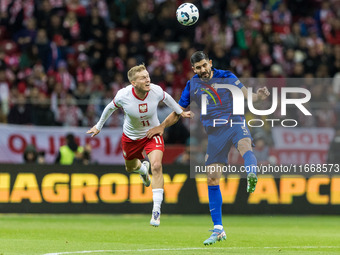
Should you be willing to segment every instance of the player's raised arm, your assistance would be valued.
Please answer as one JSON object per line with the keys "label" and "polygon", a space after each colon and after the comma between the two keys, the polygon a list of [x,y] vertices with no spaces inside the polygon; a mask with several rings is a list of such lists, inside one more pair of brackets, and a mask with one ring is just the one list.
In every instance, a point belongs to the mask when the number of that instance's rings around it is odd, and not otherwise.
{"label": "player's raised arm", "polygon": [[183,107],[179,106],[182,110],[182,114],[178,114],[175,112],[170,113],[164,121],[158,126],[151,129],[147,131],[147,136],[149,139],[153,137],[155,135],[160,134],[158,135],[163,135],[164,131],[164,129],[173,125],[178,121],[181,116],[184,117],[190,117],[192,116],[189,110],[185,112],[183,111],[184,109]]}
{"label": "player's raised arm", "polygon": [[90,136],[93,137],[97,135],[99,133],[106,121],[118,107],[115,105],[113,101],[107,105],[103,111],[103,112],[98,123],[85,133],[89,134],[93,134]]}
{"label": "player's raised arm", "polygon": [[[160,125],[151,129],[147,131],[147,137],[150,138],[157,134],[161,135],[164,133],[164,129],[173,125],[178,121],[181,116],[184,117],[188,117],[192,118],[194,114],[189,111],[184,113],[184,109],[189,106],[190,102],[190,81],[188,81],[185,88],[182,93],[181,97],[178,104],[176,102],[168,93],[164,92],[164,103],[174,110]],[[174,106],[172,106],[168,104],[172,104]],[[175,112],[175,108],[177,109]],[[171,107],[176,107],[174,108]]]}
{"label": "player's raised arm", "polygon": [[[263,100],[267,98],[270,94],[270,93],[267,88],[268,87],[262,87],[257,90],[257,93],[253,93],[252,96],[253,102],[255,102],[259,100]],[[248,99],[248,91],[246,87],[244,85],[241,89],[245,98]]]}
{"label": "player's raised arm", "polygon": [[183,110],[181,106],[166,92],[164,92],[164,97],[163,102],[169,107],[177,114],[179,115],[182,114]]}
{"label": "player's raised arm", "polygon": [[93,137],[97,135],[98,133],[99,135],[100,130],[97,129],[96,126],[94,126],[85,133],[89,134],[93,134],[90,136]]}

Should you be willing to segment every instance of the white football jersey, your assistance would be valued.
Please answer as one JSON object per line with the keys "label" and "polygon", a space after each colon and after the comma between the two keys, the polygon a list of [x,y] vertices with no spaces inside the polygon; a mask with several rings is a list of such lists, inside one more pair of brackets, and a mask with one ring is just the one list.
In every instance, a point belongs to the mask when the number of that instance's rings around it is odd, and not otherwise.
{"label": "white football jersey", "polygon": [[150,86],[150,90],[144,99],[140,99],[136,94],[132,85],[130,85],[118,91],[112,102],[105,109],[99,121],[96,126],[99,130],[101,129],[107,119],[116,109],[121,108],[124,110],[124,118],[123,131],[126,136],[133,140],[144,138],[148,130],[159,125],[160,123],[157,116],[158,103],[162,101],[179,115],[182,111],[182,110],[175,100],[159,86],[151,83]]}

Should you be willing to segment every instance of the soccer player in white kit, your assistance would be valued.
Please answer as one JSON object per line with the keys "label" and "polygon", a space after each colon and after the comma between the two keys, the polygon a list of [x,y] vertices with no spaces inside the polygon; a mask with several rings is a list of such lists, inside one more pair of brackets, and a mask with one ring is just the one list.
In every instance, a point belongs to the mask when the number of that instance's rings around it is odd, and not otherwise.
{"label": "soccer player in white kit", "polygon": [[[159,102],[163,102],[177,114],[183,117],[190,117],[190,111],[184,112],[174,99],[159,86],[151,83],[149,74],[144,65],[139,65],[132,68],[128,71],[128,78],[131,84],[124,88],[119,90],[113,100],[105,108],[97,124],[87,131],[93,137],[99,133],[105,122],[117,108],[123,108],[125,114],[123,127],[122,142],[123,154],[125,161],[126,171],[130,173],[136,172],[141,175],[143,182],[147,188],[150,184],[149,168],[151,163],[153,200],[153,209],[150,224],[157,227],[160,223],[160,211],[163,198],[164,188],[164,182],[162,170],[162,160],[164,149],[164,142],[162,136],[156,135],[149,139],[146,134],[149,129],[158,126],[160,123],[157,116],[157,109]],[[143,157],[142,151],[145,150],[150,162],[145,161],[141,163]]]}

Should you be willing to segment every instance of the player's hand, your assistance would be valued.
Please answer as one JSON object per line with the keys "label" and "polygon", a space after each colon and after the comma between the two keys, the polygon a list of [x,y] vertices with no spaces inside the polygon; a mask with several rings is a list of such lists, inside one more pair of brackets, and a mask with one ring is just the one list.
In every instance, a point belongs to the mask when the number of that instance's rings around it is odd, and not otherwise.
{"label": "player's hand", "polygon": [[93,126],[93,127],[85,133],[89,134],[93,134],[90,136],[93,137],[97,135],[98,133],[99,135],[100,130],[97,129],[96,126]]}
{"label": "player's hand", "polygon": [[162,136],[164,132],[164,127],[160,125],[158,126],[153,128],[147,131],[147,134],[146,134],[149,139],[151,139],[153,136],[158,135]]}
{"label": "player's hand", "polygon": [[257,91],[257,93],[258,99],[263,100],[267,98],[270,94],[270,93],[267,88],[268,87],[262,87],[264,88],[259,88]]}
{"label": "player's hand", "polygon": [[190,111],[183,111],[180,115],[181,117],[186,118],[191,118],[191,120],[194,116],[194,113]]}

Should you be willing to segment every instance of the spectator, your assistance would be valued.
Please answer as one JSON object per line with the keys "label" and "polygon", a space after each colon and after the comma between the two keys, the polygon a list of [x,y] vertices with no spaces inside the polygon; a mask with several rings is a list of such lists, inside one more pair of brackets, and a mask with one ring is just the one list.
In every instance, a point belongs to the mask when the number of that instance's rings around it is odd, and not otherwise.
{"label": "spectator", "polygon": [[91,9],[91,13],[84,23],[84,28],[82,29],[84,34],[83,39],[88,40],[93,40],[104,41],[106,34],[107,27],[106,26],[105,22],[101,16],[100,18],[100,14],[98,8],[97,9],[96,7]]}
{"label": "spectator", "polygon": [[152,33],[153,39],[156,39],[161,38],[167,41],[178,41],[178,34],[179,34],[177,21],[174,15],[172,14],[176,12],[176,8],[173,4],[173,2],[168,1],[160,6],[160,9],[156,18],[157,26],[153,26],[152,29],[153,29]]}
{"label": "spectator", "polygon": [[91,44],[91,46],[89,46],[87,54],[88,58],[88,63],[90,68],[93,73],[98,73],[102,69],[104,65],[103,64],[105,60],[104,49],[103,51],[104,45],[101,41],[97,40],[94,40]]}
{"label": "spectator", "polygon": [[154,23],[154,17],[152,12],[150,12],[148,2],[146,1],[139,1],[137,5],[137,9],[135,13],[131,19],[131,28],[134,30],[138,30],[141,34],[142,38],[144,42],[149,42],[151,38],[151,34],[150,33],[152,30]]}
{"label": "spectator", "polygon": [[38,153],[34,145],[30,144],[28,145],[27,145],[24,151],[23,157],[24,161],[25,164],[30,163],[37,163]]}
{"label": "spectator", "polygon": [[84,6],[80,4],[80,0],[68,0],[67,3],[67,9],[68,13],[72,12],[73,13],[77,16],[80,17],[85,17],[86,15],[86,10],[85,6]]}
{"label": "spectator", "polygon": [[76,100],[71,93],[66,93],[66,98],[62,101],[60,101],[60,105],[58,107],[56,118],[56,120],[59,125],[76,127],[74,126],[82,126],[82,122],[83,116],[81,109],[77,106],[76,101]]}
{"label": "spectator", "polygon": [[110,89],[110,85],[113,81],[116,73],[114,70],[114,59],[111,57],[107,57],[106,59],[104,68],[100,71],[100,75],[102,79],[105,86],[106,90]]}
{"label": "spectator", "polygon": [[50,101],[45,94],[40,92],[38,98],[38,102],[32,108],[32,120],[34,125],[41,126],[51,126],[55,125],[54,114],[50,108],[51,108]]}
{"label": "spectator", "polygon": [[41,4],[39,9],[37,11],[37,15],[38,27],[41,28],[48,30],[49,20],[49,19],[53,12],[52,7],[52,6],[49,0],[43,0]]}
{"label": "spectator", "polygon": [[105,47],[104,51],[106,56],[108,56],[112,57],[117,54],[117,50],[119,45],[119,43],[117,39],[116,32],[115,30],[111,28],[107,31],[105,43]]}
{"label": "spectator", "polygon": [[56,75],[56,81],[61,83],[64,91],[74,91],[76,88],[76,83],[74,78],[69,72],[67,68],[67,64],[65,61],[61,60],[58,64],[58,67]]}
{"label": "spectator", "polygon": [[103,95],[105,87],[102,80],[101,76],[97,74],[96,73],[93,77],[93,81],[92,86],[91,85],[90,91],[92,94],[92,95],[101,97]]}
{"label": "spectator", "polygon": [[0,69],[0,105],[2,114],[7,115],[9,111],[9,97],[10,93],[9,88],[9,84],[6,79],[6,76],[5,69]]}
{"label": "spectator", "polygon": [[260,131],[254,135],[254,144],[255,142],[254,153],[255,157],[257,158],[258,164],[268,164],[270,155],[269,152],[269,147],[265,138],[265,134]]}
{"label": "spectator", "polygon": [[82,53],[81,53],[78,58],[79,65],[76,71],[77,71],[77,81],[78,83],[81,82],[85,83],[87,86],[91,86],[92,81],[93,77],[93,73],[92,70],[88,64],[88,58],[86,54]]}
{"label": "spectator", "polygon": [[92,163],[91,151],[92,149],[90,144],[86,144],[84,148],[84,150],[82,154],[82,164],[84,165],[88,165]]}
{"label": "spectator", "polygon": [[8,123],[13,124],[32,124],[32,114],[30,106],[27,102],[25,97],[22,93],[17,96],[19,97],[14,100],[14,104],[11,108],[8,117]]}
{"label": "spectator", "polygon": [[109,6],[109,10],[111,19],[117,27],[129,27],[131,20],[132,17],[138,4],[138,0],[121,0],[119,1],[108,1]]}
{"label": "spectator", "polygon": [[36,20],[33,18],[31,18],[27,20],[26,28],[24,28],[19,31],[14,35],[14,39],[18,44],[18,45],[22,51],[23,50],[25,49],[33,43],[37,34],[36,27]]}
{"label": "spectator", "polygon": [[314,47],[310,47],[308,53],[307,57],[304,61],[303,63],[304,65],[304,71],[307,73],[315,73],[317,70],[318,66],[320,63],[320,58],[317,54],[316,50]]}
{"label": "spectator", "polygon": [[173,72],[174,70],[172,55],[170,51],[166,48],[166,44],[164,40],[159,40],[155,51],[153,54],[153,58],[151,62],[150,68],[152,68],[151,70],[154,68],[159,67],[167,72]]}
{"label": "spectator", "polygon": [[214,66],[215,68],[222,69],[227,69],[230,67],[229,62],[230,64],[230,59],[228,54],[227,52],[220,43],[216,43],[214,48],[212,52],[209,54],[211,57],[212,62],[213,60]]}
{"label": "spectator", "polygon": [[136,30],[135,30],[130,33],[130,38],[128,46],[129,52],[129,56],[135,58],[139,64],[145,62],[146,49],[144,44],[140,36],[140,32]]}
{"label": "spectator", "polygon": [[[52,110],[54,114],[56,119],[57,119],[58,113],[58,108],[61,103],[65,100],[66,96],[66,91],[64,91],[61,83],[60,82],[56,82],[54,89],[51,95],[51,110]],[[62,124],[60,123],[59,123],[60,125]]]}
{"label": "spectator", "polygon": [[110,19],[107,2],[106,0],[91,0],[90,4],[89,4],[88,8],[93,9],[93,8],[97,8],[99,12],[100,17],[104,19],[105,21],[107,26],[109,27],[113,25],[110,20]]}
{"label": "spectator", "polygon": [[56,45],[60,46],[64,46],[68,45],[70,40],[71,40],[71,37],[69,29],[64,27],[63,25],[62,18],[55,14],[51,16],[50,16],[48,28],[48,31],[47,29],[49,39],[56,43]]}
{"label": "spectator", "polygon": [[[195,137],[191,137],[186,140],[186,144],[184,152],[177,157],[175,162],[179,164],[188,165],[189,165],[191,161],[193,164],[204,164],[205,154],[202,150],[201,148],[205,147],[201,144],[199,144],[199,142]],[[203,143],[207,142],[203,140]]]}
{"label": "spectator", "polygon": [[330,144],[330,146],[328,152],[327,163],[330,164],[339,164],[340,162],[339,154],[340,148],[340,129],[338,126],[335,130],[335,134],[333,139]]}
{"label": "spectator", "polygon": [[63,24],[63,28],[66,29],[67,33],[70,34],[71,41],[74,42],[75,42],[80,39],[81,31],[81,27],[76,14],[74,11],[69,11],[65,17]]}
{"label": "spectator", "polygon": [[86,89],[86,87],[84,83],[79,83],[76,90],[75,90],[74,94],[77,101],[77,105],[81,110],[84,115],[86,115],[87,108],[88,102],[90,98],[90,95]]}
{"label": "spectator", "polygon": [[49,39],[48,39],[46,30],[44,29],[40,29],[37,31],[37,35],[35,39],[35,45],[37,46],[38,50],[38,55],[42,65],[43,65],[45,71],[48,71],[50,68],[52,64],[52,50]]}
{"label": "spectator", "polygon": [[273,12],[273,26],[274,24],[273,30],[281,34],[289,34],[290,32],[290,26],[292,21],[292,17],[291,13],[287,8],[286,4],[283,1],[279,6],[279,8]]}
{"label": "spectator", "polygon": [[36,88],[41,92],[46,93],[47,91],[47,76],[42,65],[38,64],[37,64],[33,66],[33,69],[31,74],[27,79],[28,85],[32,87]]}
{"label": "spectator", "polygon": [[27,68],[32,68],[38,62],[39,58],[39,51],[37,46],[35,45],[30,45],[25,49],[21,55],[19,65],[21,70],[23,70]]}
{"label": "spectator", "polygon": [[45,156],[45,152],[43,151],[39,151],[38,153],[37,162],[39,165],[46,164]]}
{"label": "spectator", "polygon": [[297,23],[293,23],[292,27],[292,31],[291,33],[286,35],[283,40],[283,44],[288,48],[294,48],[298,46],[299,40],[301,37],[301,33],[300,24],[296,22]]}
{"label": "spectator", "polygon": [[78,145],[73,134],[72,135],[71,133],[66,135],[66,145],[61,146],[58,152],[55,162],[56,164],[65,165],[70,165],[78,163],[81,163],[83,154],[84,148]]}

